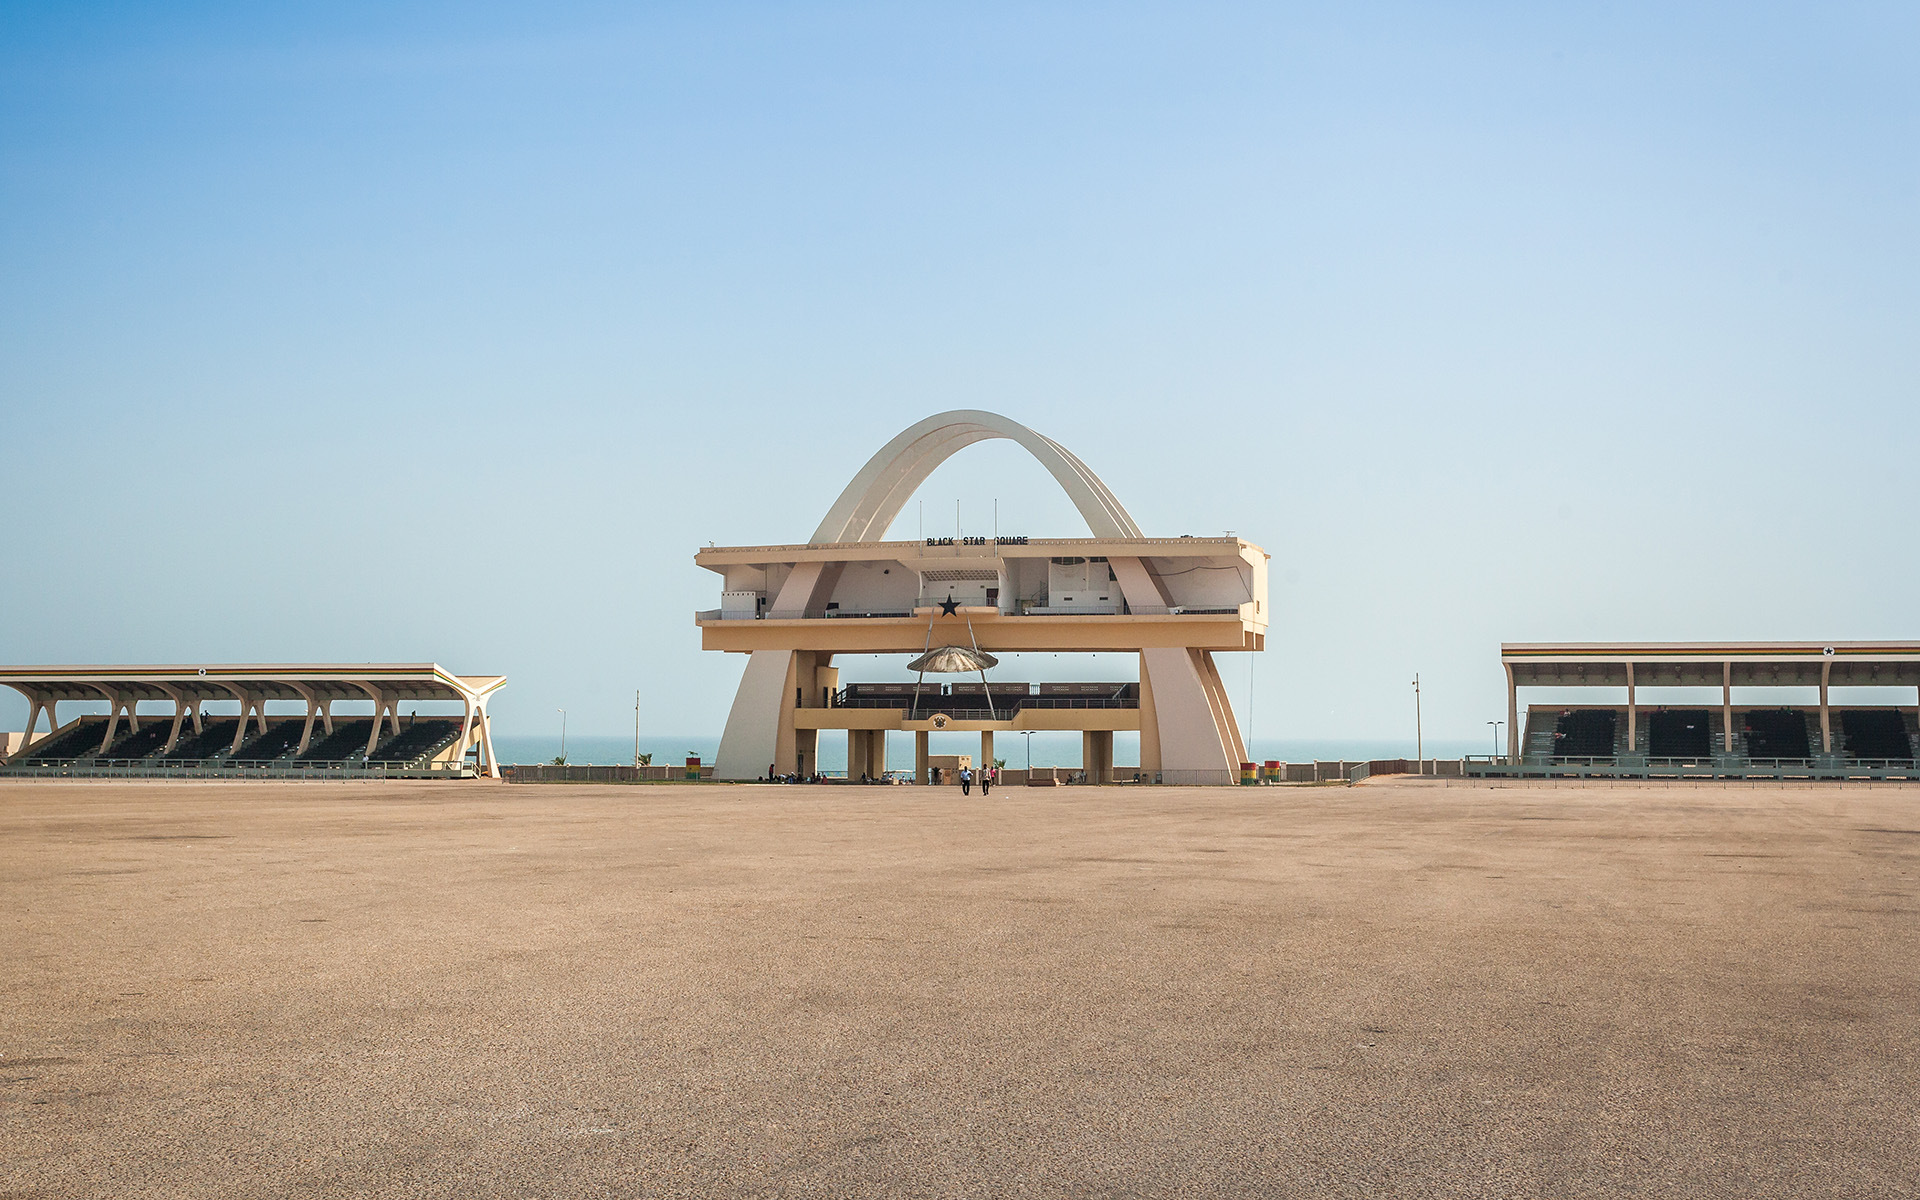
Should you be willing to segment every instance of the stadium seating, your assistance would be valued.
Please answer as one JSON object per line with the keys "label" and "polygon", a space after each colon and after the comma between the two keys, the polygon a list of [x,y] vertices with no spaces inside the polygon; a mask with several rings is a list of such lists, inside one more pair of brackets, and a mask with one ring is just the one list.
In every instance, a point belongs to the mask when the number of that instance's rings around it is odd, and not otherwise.
{"label": "stadium seating", "polygon": [[[172,719],[170,715],[165,719],[145,721],[138,732],[126,732],[117,738],[100,757],[113,760],[129,760],[146,758],[163,748],[172,732]],[[125,723],[120,727],[125,730]]]}
{"label": "stadium seating", "polygon": [[1712,756],[1712,743],[1709,715],[1705,710],[1655,710],[1645,715],[1649,739],[1649,754],[1656,758],[1704,759]]}
{"label": "stadium seating", "polygon": [[411,764],[452,744],[459,737],[462,721],[447,719],[416,719],[396,735],[382,743],[366,761],[372,763]]}
{"label": "stadium seating", "polygon": [[230,761],[239,762],[260,762],[276,760],[285,756],[296,748],[305,729],[305,719],[301,718],[281,720],[270,724],[267,732],[256,736],[242,745],[240,749],[232,755]]}
{"label": "stadium seating", "polygon": [[362,755],[372,731],[372,721],[368,719],[336,721],[334,732],[330,735],[315,738],[306,752],[298,756],[298,761],[314,762],[346,761]]}
{"label": "stadium seating", "polygon": [[1611,709],[1578,709],[1563,712],[1556,725],[1556,757],[1603,758],[1614,756],[1619,714]]}
{"label": "stadium seating", "polygon": [[1803,710],[1783,708],[1775,710],[1748,710],[1742,717],[1748,757],[1758,759],[1806,759],[1811,757],[1807,715]]}
{"label": "stadium seating", "polygon": [[1844,735],[1844,750],[1848,757],[1855,759],[1880,760],[1912,760],[1913,747],[1907,732],[1904,716],[1896,710],[1880,709],[1876,710],[1846,710],[1839,713],[1841,731]]}
{"label": "stadium seating", "polygon": [[105,734],[107,716],[81,717],[74,727],[64,733],[45,738],[25,755],[22,761],[44,763],[94,757]]}
{"label": "stadium seating", "polygon": [[224,755],[232,745],[238,724],[237,719],[217,719],[203,718],[201,735],[193,735],[190,729],[184,730],[173,750],[164,756],[165,761],[176,762],[203,761]]}

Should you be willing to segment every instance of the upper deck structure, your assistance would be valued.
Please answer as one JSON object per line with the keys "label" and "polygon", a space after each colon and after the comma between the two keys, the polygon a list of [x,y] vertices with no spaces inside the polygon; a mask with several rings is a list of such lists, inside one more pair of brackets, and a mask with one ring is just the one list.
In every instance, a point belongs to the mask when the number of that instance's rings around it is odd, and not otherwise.
{"label": "upper deck structure", "polygon": [[[750,655],[716,760],[717,778],[743,779],[816,770],[819,730],[846,730],[850,776],[884,770],[884,733],[891,728],[916,732],[920,768],[932,730],[979,731],[988,762],[996,730],[1080,730],[1090,777],[1110,771],[1112,733],[1139,730],[1142,770],[1174,780],[1228,782],[1246,754],[1212,653],[1263,650],[1267,618],[1267,554],[1239,538],[1146,538],[1099,477],[1057,443],[999,415],[966,409],[932,416],[895,437],[856,475],[807,544],[701,549],[694,561],[721,576],[720,607],[696,614],[704,648]],[[1014,439],[1051,472],[1087,521],[1093,536],[1084,538],[937,538],[913,542],[879,540],[921,482],[957,449],[988,438]],[[960,684],[840,684],[835,654],[919,654],[949,644],[985,652],[1125,652],[1139,656],[1138,684],[1040,686],[989,678]]]}

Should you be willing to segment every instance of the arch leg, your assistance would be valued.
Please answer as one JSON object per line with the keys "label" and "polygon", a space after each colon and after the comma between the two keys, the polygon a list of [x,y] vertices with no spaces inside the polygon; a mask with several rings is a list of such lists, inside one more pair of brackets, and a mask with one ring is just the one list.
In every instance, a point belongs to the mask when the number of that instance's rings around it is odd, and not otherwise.
{"label": "arch leg", "polygon": [[789,680],[793,672],[794,652],[783,650],[759,650],[751,652],[727,721],[716,758],[714,778],[729,780],[753,780],[765,776],[770,766],[780,770],[781,748],[786,745],[791,759],[791,738],[782,738],[782,725],[791,726]]}
{"label": "arch leg", "polygon": [[1223,784],[1231,783],[1237,768],[1237,733],[1222,727],[1232,722],[1231,710],[1225,709],[1224,691],[1215,694],[1198,658],[1206,652],[1177,648],[1151,648],[1141,651],[1143,690],[1152,689],[1152,729],[1143,718],[1141,762],[1157,761],[1159,770],[1172,774],[1180,782],[1198,782],[1210,777]]}

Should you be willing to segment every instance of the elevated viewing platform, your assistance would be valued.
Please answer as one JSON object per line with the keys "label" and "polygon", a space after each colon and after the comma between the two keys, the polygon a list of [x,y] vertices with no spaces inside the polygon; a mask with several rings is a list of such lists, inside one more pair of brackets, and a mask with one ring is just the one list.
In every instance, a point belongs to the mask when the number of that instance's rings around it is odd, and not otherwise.
{"label": "elevated viewing platform", "polygon": [[[1089,772],[1110,770],[1113,733],[1138,730],[1142,770],[1206,782],[1231,783],[1246,752],[1212,653],[1263,651],[1267,627],[1268,554],[1240,537],[1147,537],[1097,474],[1055,441],[995,413],[963,409],[926,418],[890,440],[854,476],[807,543],[701,548],[693,561],[720,576],[720,605],[694,614],[704,649],[749,654],[718,755],[717,778],[807,775],[817,766],[819,730],[846,730],[850,775],[878,767],[889,728],[916,732],[916,758],[924,765],[928,732],[979,730],[982,761],[991,761],[991,734],[998,730],[1080,730]],[[1016,441],[1052,476],[1088,523],[1089,537],[961,536],[890,542],[882,537],[913,493],[939,464],[967,445],[994,438]],[[1002,706],[1000,684],[984,675],[1002,653],[1124,653],[1138,656],[1138,681],[1128,696],[1078,697],[1015,685]],[[981,665],[977,692],[939,686],[904,705],[863,685],[840,686],[836,654],[916,655],[920,671],[973,671],[975,667],[925,666],[934,652]]]}
{"label": "elevated viewing platform", "polygon": [[[1239,538],[1039,539],[980,538],[803,546],[705,548],[695,555],[696,564],[723,575],[722,607],[695,613],[705,650],[811,649],[853,653],[916,652],[923,649],[929,620],[970,621],[983,646],[998,651],[1132,651],[1152,647],[1190,647],[1225,651],[1262,650],[1265,636],[1266,553]],[[785,585],[804,564],[824,577],[795,602],[784,599]],[[1122,584],[1122,573],[1138,576],[1131,591]],[[1131,597],[1144,592],[1152,599],[1137,604]]]}

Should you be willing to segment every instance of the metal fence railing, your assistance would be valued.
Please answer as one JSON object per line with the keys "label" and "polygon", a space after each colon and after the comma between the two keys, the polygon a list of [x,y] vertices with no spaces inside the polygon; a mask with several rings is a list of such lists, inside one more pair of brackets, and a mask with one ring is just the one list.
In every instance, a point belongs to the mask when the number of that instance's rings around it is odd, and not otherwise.
{"label": "metal fence railing", "polygon": [[203,760],[184,762],[167,762],[163,760],[105,760],[95,759],[51,762],[18,762],[0,765],[0,777],[60,778],[119,777],[198,779],[224,778],[289,779],[401,778],[473,778],[476,769],[468,762],[395,763]]}
{"label": "metal fence railing", "polygon": [[1560,778],[1891,779],[1920,779],[1920,764],[1911,759],[1851,759],[1839,754],[1799,758],[1750,758],[1735,756],[1652,757],[1644,754],[1624,754],[1619,756],[1471,755],[1464,760],[1466,774],[1473,777]]}

